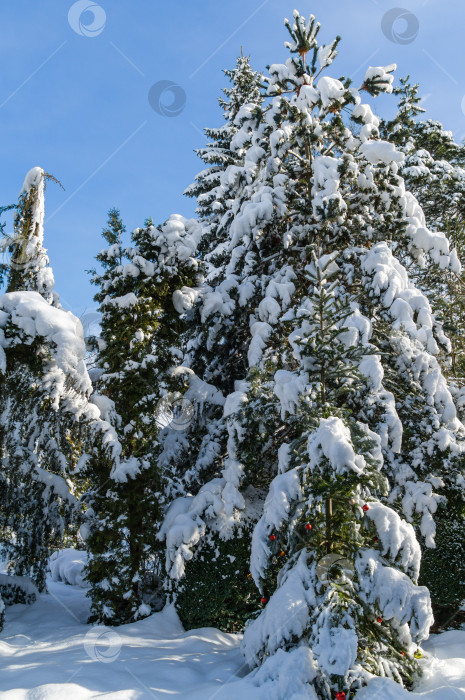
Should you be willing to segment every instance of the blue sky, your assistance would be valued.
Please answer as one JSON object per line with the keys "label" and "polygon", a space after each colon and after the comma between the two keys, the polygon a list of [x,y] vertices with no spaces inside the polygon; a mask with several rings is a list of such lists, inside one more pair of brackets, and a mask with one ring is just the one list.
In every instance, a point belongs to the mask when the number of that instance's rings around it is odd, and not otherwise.
{"label": "blue sky", "polygon": [[[236,0],[226,3],[215,0],[131,0],[100,0],[95,15],[89,10],[68,20],[72,0],[1,0],[0,51],[2,66],[0,85],[1,162],[0,177],[1,204],[15,202],[26,172],[32,166],[39,165],[62,181],[65,191],[49,183],[46,195],[46,243],[64,305],[79,315],[94,307],[92,289],[85,271],[102,245],[100,235],[109,207],[119,207],[129,231],[151,216],[158,224],[174,212],[192,216],[195,204],[181,194],[202,167],[192,149],[204,144],[202,126],[218,126],[223,118],[216,101],[225,82],[221,69],[232,66],[242,46],[257,69],[286,60],[284,16],[290,17],[295,6],[306,16],[311,11],[323,25],[320,36],[327,44],[337,34],[342,35],[340,54],[330,75],[351,75],[357,83],[368,65],[398,64],[398,77],[410,73],[421,86],[429,116],[443,122],[461,140],[465,135],[465,87],[463,50],[464,0],[399,0],[401,10],[388,38],[382,31],[382,18],[397,4],[384,0],[316,0],[299,4],[285,0]],[[185,106],[176,117],[168,117],[154,112],[147,97],[152,84],[167,80],[180,86],[186,95]],[[395,108],[392,97],[378,103],[378,112],[389,113]],[[86,28],[94,20],[93,36]]]}

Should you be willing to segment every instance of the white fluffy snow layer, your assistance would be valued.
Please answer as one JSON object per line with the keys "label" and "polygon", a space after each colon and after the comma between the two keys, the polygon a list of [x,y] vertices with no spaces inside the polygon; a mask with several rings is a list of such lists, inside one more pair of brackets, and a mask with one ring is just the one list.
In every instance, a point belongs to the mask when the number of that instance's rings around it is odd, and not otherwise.
{"label": "white fluffy snow layer", "polygon": [[72,548],[66,548],[52,554],[49,560],[49,568],[53,581],[60,581],[70,585],[78,586],[87,589],[88,585],[84,580],[84,576],[83,569],[87,562],[87,552],[76,550]]}
{"label": "white fluffy snow layer", "polygon": [[[0,296],[0,373],[6,370],[6,360],[5,349],[19,341],[27,345],[32,344],[35,339],[43,339],[51,354],[43,381],[56,407],[65,397],[69,409],[86,416],[92,423],[95,430],[100,430],[103,436],[103,443],[112,453],[115,463],[110,476],[117,481],[123,482],[143,468],[139,459],[133,458],[120,460],[121,448],[115,431],[107,420],[110,416],[114,404],[108,399],[94,394],[91,401],[87,401],[92,391],[92,386],[85,362],[85,345],[82,325],[79,319],[70,312],[51,306],[38,292],[22,291],[6,293]],[[42,479],[46,482],[53,483],[57,491],[59,486],[64,498],[69,496],[67,487],[61,488],[59,484],[65,484],[57,476],[42,470]],[[76,395],[69,391],[69,379]]]}
{"label": "white fluffy snow layer", "polygon": [[[149,700],[175,697],[193,700],[299,700],[318,700],[308,683],[314,676],[310,653],[304,646],[287,653],[280,650],[249,676],[239,649],[241,635],[225,634],[211,627],[185,632],[171,607],[139,622],[114,628],[87,625],[89,602],[82,587],[48,580],[49,594],[40,595],[38,602],[30,606],[17,605],[6,608],[6,625],[0,636],[0,700],[84,700],[101,697],[117,700]],[[377,678],[355,696],[357,700],[465,700],[465,631],[451,631],[432,638],[424,644],[424,658],[420,661],[424,675],[415,693],[409,693],[387,678]],[[58,559],[71,557],[60,552]]]}
{"label": "white fluffy snow layer", "polygon": [[44,237],[45,197],[45,174],[42,168],[35,166],[27,173],[19,196],[28,195],[32,188],[36,188],[36,198],[31,213],[30,227],[26,238],[21,241],[21,260],[25,265],[25,270],[29,269],[29,272],[33,272],[34,282],[29,281],[29,289],[34,289],[41,293],[48,302],[57,301],[57,295],[53,291],[55,282],[52,269],[49,264],[47,253],[43,247]]}
{"label": "white fluffy snow layer", "polygon": [[[430,402],[442,416],[444,425],[456,430],[460,427],[456,415],[456,408],[451,394],[438,362],[434,357],[439,351],[435,336],[441,333],[441,328],[434,328],[434,320],[429,302],[422,292],[410,284],[407,272],[392,254],[386,243],[382,242],[372,247],[362,260],[362,269],[367,276],[371,277],[370,285],[374,295],[379,297],[384,308],[389,309],[393,330],[404,330],[412,341],[418,341],[419,348],[423,347],[426,351],[416,350],[417,357],[414,368]],[[407,354],[406,339],[398,340],[404,345],[403,352]],[[445,338],[441,338],[441,342],[447,342]]]}
{"label": "white fluffy snow layer", "polygon": [[43,338],[50,345],[58,369],[62,371],[63,375],[71,378],[76,389],[85,393],[91,393],[91,384],[84,361],[85,353],[85,345],[82,325],[79,319],[70,312],[51,306],[39,293],[30,291],[9,292],[0,297],[0,371],[5,371],[5,357],[4,348],[10,346],[10,332],[5,336],[5,327],[10,324],[21,333],[27,343],[31,343],[38,337]]}
{"label": "white fluffy snow layer", "polygon": [[38,187],[40,184],[44,176],[44,172],[42,168],[38,166],[35,166],[29,170],[29,171],[26,175],[23,185],[20,192],[20,196],[24,193],[29,191],[32,187]]}

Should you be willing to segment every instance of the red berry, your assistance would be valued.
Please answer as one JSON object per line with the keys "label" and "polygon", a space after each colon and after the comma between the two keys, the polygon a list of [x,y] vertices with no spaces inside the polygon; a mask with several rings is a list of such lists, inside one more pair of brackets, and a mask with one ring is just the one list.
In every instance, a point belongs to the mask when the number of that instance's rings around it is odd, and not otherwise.
{"label": "red berry", "polygon": [[405,653],[403,652],[399,652],[402,654],[400,655],[404,657],[405,655]]}
{"label": "red berry", "polygon": [[383,622],[383,618],[381,617],[377,617],[377,621],[380,625]]}
{"label": "red berry", "polygon": [[271,534],[269,537],[270,540],[273,541],[277,538],[276,537],[274,534]]}
{"label": "red berry", "polygon": [[346,696],[346,693],[342,691],[338,692],[337,691],[336,698],[338,700],[345,700]]}
{"label": "red berry", "polygon": [[369,506],[366,504],[365,504],[362,509],[365,513],[366,512],[369,510]]}
{"label": "red berry", "polygon": [[312,529],[312,525],[309,523],[308,522],[305,526],[305,529],[309,531],[310,530]]}
{"label": "red berry", "polygon": [[375,536],[374,541],[376,544],[379,540],[379,538],[377,537],[376,538]]}
{"label": "red berry", "polygon": [[262,597],[260,602],[263,604],[265,604],[267,602],[267,598],[263,596],[264,597]]}

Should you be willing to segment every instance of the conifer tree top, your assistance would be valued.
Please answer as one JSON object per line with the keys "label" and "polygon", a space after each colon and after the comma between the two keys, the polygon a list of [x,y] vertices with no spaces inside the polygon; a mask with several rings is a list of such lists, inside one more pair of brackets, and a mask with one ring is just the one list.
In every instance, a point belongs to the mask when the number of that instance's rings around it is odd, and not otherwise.
{"label": "conifer tree top", "polygon": [[52,269],[49,264],[49,260],[44,244],[45,188],[46,180],[51,179],[57,182],[55,178],[47,173],[42,168],[35,166],[27,173],[20,193],[14,225],[14,235],[5,239],[2,248],[9,250],[10,256],[7,291],[35,291],[42,295],[48,303],[59,306],[58,295],[53,290],[55,282]]}
{"label": "conifer tree top", "polygon": [[246,102],[254,103],[260,100],[260,83],[261,75],[252,69],[250,62],[250,57],[241,55],[236,60],[236,66],[232,69],[225,69],[224,72],[229,79],[231,83],[230,87],[223,88],[223,92],[227,99],[219,98],[219,102],[225,112],[225,119],[232,122],[235,118],[239,111],[241,106]]}
{"label": "conifer tree top", "polygon": [[44,171],[40,166],[35,166],[29,170],[25,177],[19,196],[23,195],[24,193],[28,194],[33,187],[38,188],[42,181],[45,175]]}

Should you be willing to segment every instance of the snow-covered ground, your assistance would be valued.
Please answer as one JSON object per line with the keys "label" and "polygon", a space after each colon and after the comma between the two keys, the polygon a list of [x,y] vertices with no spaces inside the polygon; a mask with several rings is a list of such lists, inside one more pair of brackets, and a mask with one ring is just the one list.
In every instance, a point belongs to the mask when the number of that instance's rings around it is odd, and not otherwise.
{"label": "snow-covered ground", "polygon": [[[188,698],[196,700],[303,700],[306,694],[285,691],[290,679],[270,680],[262,687],[256,687],[256,678],[244,677],[247,671],[238,648],[240,637],[209,628],[184,632],[172,607],[139,622],[113,629],[85,624],[90,606],[83,587],[49,579],[49,591],[31,606],[17,605],[7,608],[6,624],[0,635],[0,698],[7,700],[75,700],[100,697],[118,700],[160,698]],[[434,657],[427,654],[422,662],[426,671],[417,693],[407,693],[390,681],[378,678],[356,696],[359,700],[465,700],[465,631],[451,631],[435,637],[425,644],[425,650],[434,653]],[[68,566],[62,566],[62,573],[71,567],[73,558],[67,554]],[[54,578],[61,578],[55,567]]]}

